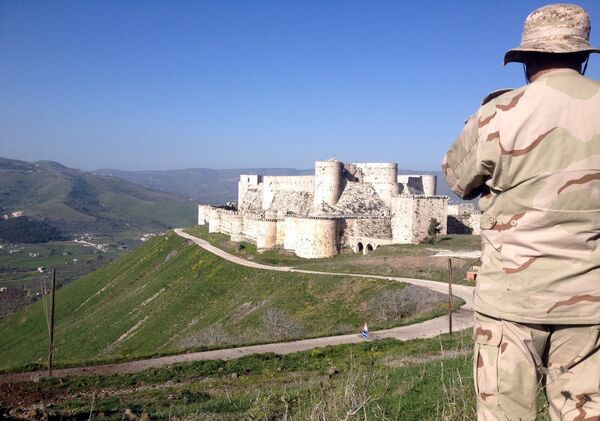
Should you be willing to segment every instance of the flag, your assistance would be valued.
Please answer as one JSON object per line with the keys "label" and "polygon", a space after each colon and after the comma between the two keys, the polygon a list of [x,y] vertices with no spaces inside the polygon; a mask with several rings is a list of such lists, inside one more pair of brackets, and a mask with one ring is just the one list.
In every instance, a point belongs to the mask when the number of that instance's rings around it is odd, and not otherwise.
{"label": "flag", "polygon": [[365,321],[364,326],[362,332],[362,336],[366,338],[368,338],[368,327],[366,322]]}

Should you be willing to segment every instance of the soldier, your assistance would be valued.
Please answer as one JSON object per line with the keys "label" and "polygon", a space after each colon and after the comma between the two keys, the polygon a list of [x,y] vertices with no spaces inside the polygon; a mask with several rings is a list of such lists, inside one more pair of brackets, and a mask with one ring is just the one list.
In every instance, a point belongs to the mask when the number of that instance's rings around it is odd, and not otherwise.
{"label": "soldier", "polygon": [[528,84],[516,90],[505,90],[488,95],[477,112],[466,121],[464,128],[444,159],[442,169],[451,188],[464,199],[479,197],[483,254],[475,291],[474,372],[478,420],[534,420],[536,416],[536,394],[538,385],[544,385],[552,420],[600,420],[600,248],[597,243],[600,233],[600,84],[583,76],[590,53],[600,52],[589,44],[590,23],[586,11],[575,5],[557,4],[543,7],[531,13],[525,21],[521,44],[505,54],[504,63],[519,62],[524,64]]}

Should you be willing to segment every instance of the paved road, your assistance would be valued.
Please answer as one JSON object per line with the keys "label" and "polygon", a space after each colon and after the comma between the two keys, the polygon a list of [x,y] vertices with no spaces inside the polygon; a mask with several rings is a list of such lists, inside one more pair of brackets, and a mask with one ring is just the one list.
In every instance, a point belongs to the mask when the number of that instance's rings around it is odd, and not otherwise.
{"label": "paved road", "polygon": [[[368,340],[358,334],[342,335],[294,341],[192,353],[161,357],[122,363],[61,369],[53,370],[56,377],[92,375],[104,375],[139,372],[151,368],[165,367],[174,364],[193,361],[222,359],[229,360],[253,354],[271,352],[279,354],[285,354],[313,349],[333,345],[348,344],[387,338],[393,338],[399,340],[407,340],[433,337],[448,331],[448,315],[415,324],[378,331],[370,332]],[[274,267],[246,260],[230,254],[199,238],[186,233],[181,229],[175,229],[176,233],[182,237],[190,240],[206,250],[234,263],[257,269],[286,272],[374,278],[408,283],[425,287],[444,293],[448,293],[448,285],[444,283],[418,279],[360,274],[337,273],[303,270],[290,267]],[[453,326],[456,331],[468,328],[473,325],[473,286],[453,285],[453,293],[464,300],[465,304],[457,311],[453,313]],[[44,370],[34,372],[12,373],[0,375],[0,383],[35,380],[47,376]]]}

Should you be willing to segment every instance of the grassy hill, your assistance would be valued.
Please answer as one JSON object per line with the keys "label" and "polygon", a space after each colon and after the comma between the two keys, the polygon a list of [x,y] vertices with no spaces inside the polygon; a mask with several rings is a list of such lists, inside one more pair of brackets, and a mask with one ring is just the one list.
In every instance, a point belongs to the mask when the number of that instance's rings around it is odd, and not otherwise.
{"label": "grassy hill", "polygon": [[[402,324],[443,312],[445,296],[434,296],[418,309],[406,299],[414,296],[416,287],[372,279],[272,272],[247,268],[233,264],[206,252],[174,234],[170,233],[150,241],[94,272],[60,289],[57,294],[56,310],[55,359],[60,364],[112,359],[123,359],[234,344],[244,344],[359,331],[364,321],[368,320],[373,329]],[[0,370],[45,361],[47,348],[47,326],[43,300],[0,321]],[[382,296],[394,296],[399,303],[403,302],[403,290],[410,294],[405,297],[406,307],[395,307],[388,314],[377,304]]]}
{"label": "grassy hill", "polygon": [[149,231],[155,231],[174,226],[189,225],[194,222],[195,212],[194,204],[180,197],[151,190],[115,177],[102,177],[63,166],[55,162],[39,161],[34,163],[0,158],[0,214],[22,209],[28,217],[45,222],[68,234],[87,232],[123,237]]}

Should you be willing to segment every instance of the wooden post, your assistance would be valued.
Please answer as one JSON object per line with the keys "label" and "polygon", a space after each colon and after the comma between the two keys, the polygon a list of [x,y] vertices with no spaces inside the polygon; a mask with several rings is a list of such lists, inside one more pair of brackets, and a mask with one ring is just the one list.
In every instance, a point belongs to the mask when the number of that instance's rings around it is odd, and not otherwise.
{"label": "wooden post", "polygon": [[52,272],[52,291],[51,296],[52,300],[51,303],[50,326],[49,338],[48,351],[48,376],[51,377],[52,375],[52,365],[53,351],[54,329],[55,303],[56,276],[56,269],[54,268]]}
{"label": "wooden post", "polygon": [[452,263],[451,258],[448,258],[448,286],[449,290],[448,295],[448,304],[449,326],[449,333],[452,334],[452,297],[453,299],[452,292]]}

